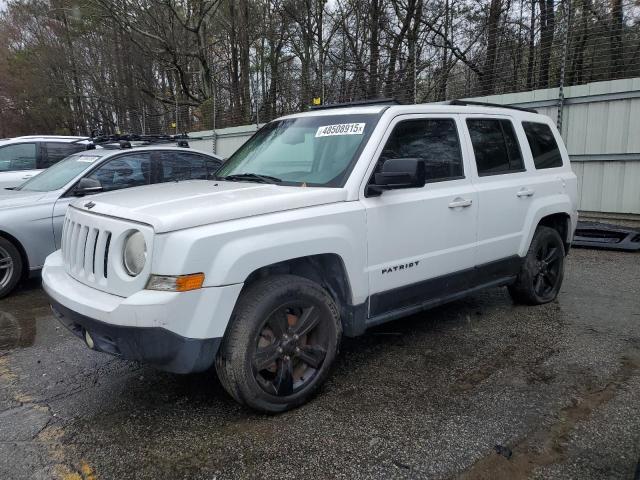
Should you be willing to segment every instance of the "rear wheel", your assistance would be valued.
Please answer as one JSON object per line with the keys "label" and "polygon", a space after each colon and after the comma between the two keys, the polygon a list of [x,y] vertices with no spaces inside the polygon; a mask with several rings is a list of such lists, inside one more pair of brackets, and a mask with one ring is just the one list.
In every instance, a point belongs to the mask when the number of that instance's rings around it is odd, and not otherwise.
{"label": "rear wheel", "polygon": [[216,360],[216,370],[225,389],[239,402],[257,410],[270,413],[282,412],[305,403],[326,379],[336,355],[341,336],[341,326],[337,308],[333,300],[321,286],[304,278],[291,275],[279,275],[260,280],[247,288],[240,297]]}
{"label": "rear wheel", "polygon": [[563,280],[565,251],[563,242],[557,230],[540,225],[536,230],[523,265],[515,283],[509,287],[509,293],[516,302],[532,305],[548,303],[556,298],[560,289]]}
{"label": "rear wheel", "polygon": [[22,259],[18,250],[13,244],[4,238],[0,238],[0,298],[4,298],[6,296],[15,288],[21,277],[23,268]]}

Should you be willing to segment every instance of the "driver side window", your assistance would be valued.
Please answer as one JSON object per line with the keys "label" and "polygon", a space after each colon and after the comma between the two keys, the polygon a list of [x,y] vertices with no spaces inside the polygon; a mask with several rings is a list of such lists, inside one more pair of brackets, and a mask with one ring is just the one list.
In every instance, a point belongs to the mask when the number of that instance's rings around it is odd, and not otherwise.
{"label": "driver side window", "polygon": [[150,155],[147,153],[137,153],[128,155],[120,156],[112,160],[108,161],[90,174],[88,178],[99,181],[102,187],[104,192],[150,184],[151,169],[150,171]]}
{"label": "driver side window", "polygon": [[463,162],[458,133],[455,120],[446,118],[426,118],[401,121],[394,128],[380,156],[377,167],[378,172],[386,160],[394,158],[420,158],[425,162],[426,178],[427,182],[433,182],[464,178]]}

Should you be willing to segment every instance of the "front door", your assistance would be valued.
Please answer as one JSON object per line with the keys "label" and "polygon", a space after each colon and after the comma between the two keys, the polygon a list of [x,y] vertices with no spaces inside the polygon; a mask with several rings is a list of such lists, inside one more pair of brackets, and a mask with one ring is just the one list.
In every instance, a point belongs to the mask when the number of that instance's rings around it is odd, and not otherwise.
{"label": "front door", "polygon": [[460,140],[460,120],[457,115],[402,115],[393,120],[377,154],[376,170],[387,160],[393,158],[422,158],[426,165],[427,184],[421,188],[389,190],[377,197],[362,198],[366,208],[368,236],[368,270],[370,294],[369,317],[375,316],[413,306],[465,289],[465,270],[472,271],[475,264],[476,232],[478,207],[476,190],[469,177],[464,144]]}

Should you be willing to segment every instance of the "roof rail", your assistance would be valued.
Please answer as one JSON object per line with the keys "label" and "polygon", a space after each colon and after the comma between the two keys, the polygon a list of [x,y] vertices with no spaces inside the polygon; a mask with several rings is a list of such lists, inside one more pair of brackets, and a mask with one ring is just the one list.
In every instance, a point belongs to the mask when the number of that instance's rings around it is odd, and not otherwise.
{"label": "roof rail", "polygon": [[384,99],[360,100],[351,102],[337,103],[324,105],[312,106],[311,105],[310,110],[318,110],[340,108],[344,108],[361,106],[378,105],[400,105],[400,102],[398,100],[390,98],[382,98]]}
{"label": "roof rail", "polygon": [[538,113],[537,110],[530,108],[520,107],[508,105],[504,105],[493,103],[463,100],[455,99],[448,102],[449,105],[462,106],[481,106],[499,108],[503,108],[510,109],[532,113]]}

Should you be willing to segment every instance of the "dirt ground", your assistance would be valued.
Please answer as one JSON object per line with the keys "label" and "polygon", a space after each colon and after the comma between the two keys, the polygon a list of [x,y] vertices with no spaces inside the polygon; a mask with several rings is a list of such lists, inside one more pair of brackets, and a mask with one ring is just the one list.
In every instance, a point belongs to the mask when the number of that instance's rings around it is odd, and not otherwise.
{"label": "dirt ground", "polygon": [[317,397],[307,406],[279,416],[260,416],[237,405],[224,393],[213,372],[186,376],[173,375],[91,351],[55,322],[37,280],[27,283],[17,294],[0,301],[0,479],[102,479],[345,478],[585,479],[634,478],[640,455],[640,254],[573,249],[569,257],[564,285],[557,302],[539,307],[514,306],[504,289],[493,289],[437,309],[379,327],[356,339],[345,339],[333,375]]}

